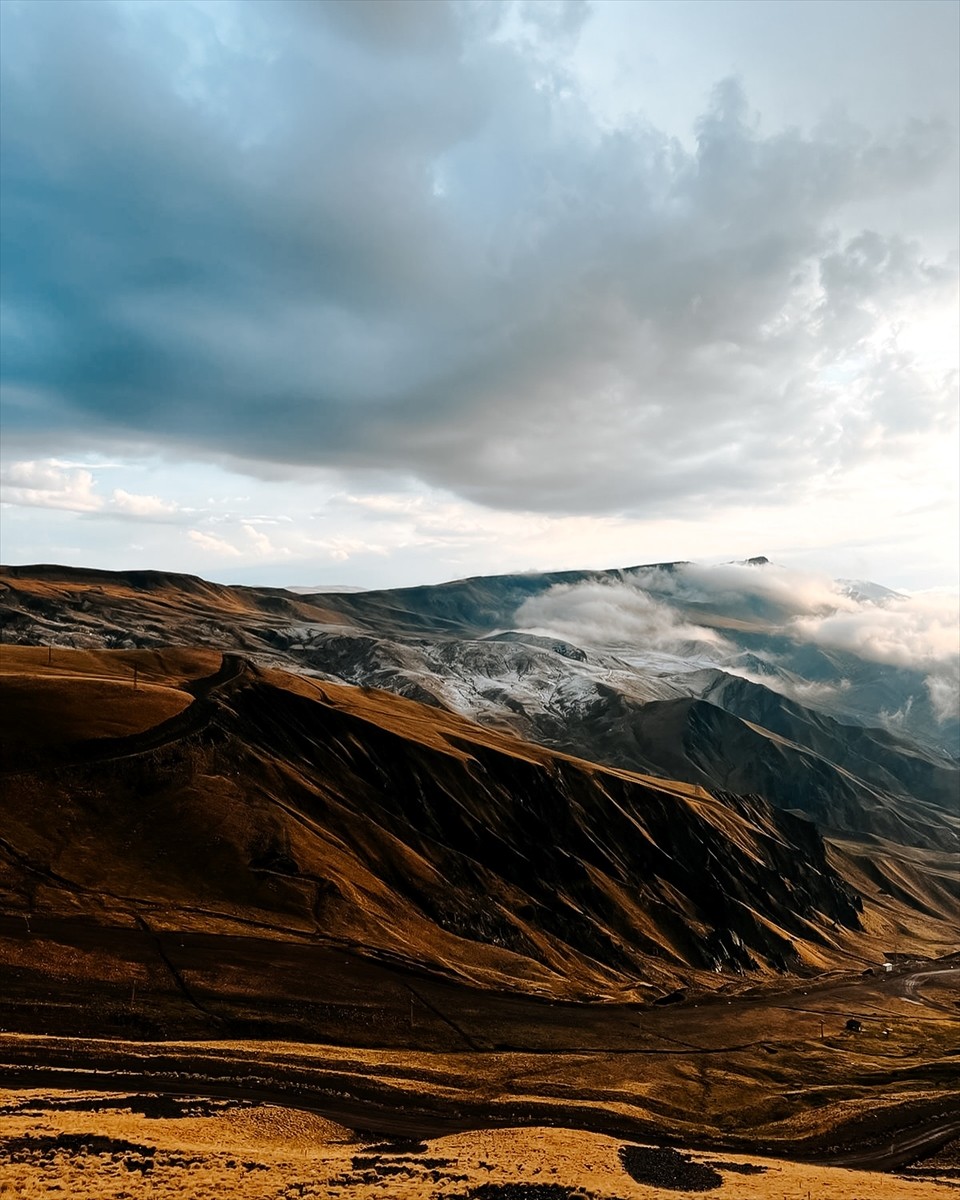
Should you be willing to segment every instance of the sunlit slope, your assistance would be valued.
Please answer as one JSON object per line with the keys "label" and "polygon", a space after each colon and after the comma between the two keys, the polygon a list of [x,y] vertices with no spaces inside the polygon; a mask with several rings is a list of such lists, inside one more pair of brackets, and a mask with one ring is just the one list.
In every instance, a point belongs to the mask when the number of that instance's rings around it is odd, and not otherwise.
{"label": "sunlit slope", "polygon": [[195,576],[155,571],[114,572],[49,565],[0,568],[0,614],[7,642],[98,648],[135,648],[204,645],[217,649],[256,650],[270,648],[272,631],[312,623],[353,623],[321,603],[279,589],[230,587],[211,583]]}
{"label": "sunlit slope", "polygon": [[15,763],[31,758],[41,761],[46,754],[58,755],[73,743],[108,738],[120,738],[144,732],[181,713],[193,699],[181,686],[187,680],[208,674],[219,666],[220,656],[210,651],[171,651],[161,656],[140,651],[114,654],[3,645],[0,649],[0,667],[4,700],[3,756],[12,755]]}
{"label": "sunlit slope", "polygon": [[[639,641],[597,649],[510,628],[520,606],[557,584],[618,583],[631,572],[571,572],[492,577],[394,591],[304,596],[276,589],[223,587],[189,576],[150,572],[115,573],[49,566],[0,569],[0,618],[4,641],[42,646],[141,649],[192,645],[239,652],[259,663],[389,690],[570,755],[711,788],[762,795],[777,807],[804,813],[825,832],[882,839],[933,851],[960,848],[960,769],[948,751],[881,728],[885,712],[920,714],[923,675],[791,643],[777,607],[733,596],[721,612],[678,610],[680,617],[717,630],[741,648],[729,670],[707,661],[693,644],[659,656]],[[678,565],[665,564],[655,574],[668,579]],[[800,671],[771,667],[771,657]],[[783,690],[812,700],[790,700]],[[810,705],[833,705],[834,714]]]}
{"label": "sunlit slope", "polygon": [[[55,655],[60,702],[50,713],[42,757],[15,719],[6,726],[2,822],[2,908],[7,913],[86,915],[107,926],[145,914],[169,927],[237,931],[237,921],[281,937],[316,938],[479,984],[579,994],[651,981],[664,987],[717,970],[754,973],[822,967],[878,951],[853,891],[829,865],[815,828],[754,798],[715,798],[704,789],[659,781],[560,756],[395,696],[259,670],[234,657],[141,654],[139,667],[146,687],[126,687],[129,735],[105,728],[100,708],[84,702],[93,683],[128,678],[137,654],[78,653],[72,678],[69,651]],[[18,711],[40,712],[51,681],[42,651],[16,652],[5,659],[0,684],[16,691]],[[946,941],[937,913],[929,916],[928,942],[934,947]],[[173,716],[155,702],[158,692],[175,697]],[[30,655],[40,659],[31,684]]]}

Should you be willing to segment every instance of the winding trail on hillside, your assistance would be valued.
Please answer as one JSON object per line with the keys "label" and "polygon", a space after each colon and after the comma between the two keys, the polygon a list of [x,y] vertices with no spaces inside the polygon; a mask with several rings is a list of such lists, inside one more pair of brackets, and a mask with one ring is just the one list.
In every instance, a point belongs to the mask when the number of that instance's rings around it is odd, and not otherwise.
{"label": "winding trail on hillside", "polygon": [[897,1169],[935,1152],[960,1137],[960,1113],[954,1113],[925,1123],[918,1127],[891,1138],[886,1147],[879,1147],[820,1157],[817,1161],[830,1166],[883,1171]]}
{"label": "winding trail on hillside", "polygon": [[960,968],[918,971],[899,977],[896,981],[896,993],[903,998],[956,1015],[960,1021],[960,1009],[955,1005],[931,998],[923,993],[922,985],[934,979],[940,986],[955,988],[960,999]]}
{"label": "winding trail on hillside", "polygon": [[[211,697],[245,676],[250,670],[249,663],[239,655],[224,653],[217,671],[205,677],[180,684],[178,689],[194,697],[192,702],[182,711],[146,730],[118,737],[95,738],[65,746],[61,754],[53,755],[48,751],[41,756],[43,761],[56,768],[129,759],[163,747],[200,732],[210,724],[215,715],[216,707],[208,703]],[[35,763],[25,761],[2,773],[13,776],[37,768]]]}
{"label": "winding trail on hillside", "polygon": [[182,684],[181,689],[194,697],[192,703],[180,713],[143,732],[114,739],[100,739],[85,744],[80,757],[72,758],[71,762],[99,762],[132,757],[164,746],[201,731],[209,724],[215,713],[215,708],[207,703],[211,697],[248,673],[250,664],[238,655],[224,653],[218,670],[211,675]]}

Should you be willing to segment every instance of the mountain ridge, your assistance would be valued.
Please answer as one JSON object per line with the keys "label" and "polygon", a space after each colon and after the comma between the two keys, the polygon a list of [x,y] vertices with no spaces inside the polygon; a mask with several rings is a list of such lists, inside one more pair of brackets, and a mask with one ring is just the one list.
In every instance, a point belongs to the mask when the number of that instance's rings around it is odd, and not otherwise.
{"label": "mountain ridge", "polygon": [[[227,656],[215,672],[184,683],[179,659],[171,672],[161,655],[145,656],[136,693],[126,671],[139,652],[82,653],[76,671],[66,651],[48,668],[42,651],[6,648],[3,680],[34,679],[72,694],[89,734],[37,759],[23,756],[16,728],[6,730],[4,849],[7,901],[30,894],[31,913],[103,912],[83,899],[94,888],[113,896],[113,917],[159,906],[169,920],[196,905],[310,934],[319,919],[326,934],[480,980],[555,988],[602,989],[650,977],[674,985],[719,969],[755,973],[818,969],[862,953],[861,901],[831,866],[813,825],[776,810],[760,798],[723,795],[559,756],[386,693],[310,681]],[[187,710],[139,733],[105,736],[84,696],[97,678],[116,678],[119,666],[128,712],[153,702],[148,686],[186,690],[193,698]]]}
{"label": "mountain ridge", "polygon": [[[727,669],[680,642],[668,654],[638,646],[585,649],[564,638],[500,627],[532,593],[547,594],[559,579],[624,578],[636,569],[479,578],[430,588],[306,597],[274,589],[234,588],[159,572],[114,573],[51,567],[10,569],[0,576],[0,620],[5,640],[112,647],[191,645],[241,652],[261,664],[390,690],[578,757],[708,786],[763,793],[782,807],[801,810],[827,828],[933,848],[957,843],[960,827],[953,803],[960,773],[950,755],[869,723],[868,711],[851,725],[829,710],[791,699],[767,684],[818,694],[824,685],[773,667],[752,650]],[[820,673],[834,669],[834,657],[816,648],[814,660]],[[880,695],[882,702],[903,673],[888,668]],[[470,638],[449,632],[452,625],[486,630]],[[685,569],[683,563],[661,564],[666,576]],[[765,646],[776,646],[778,634],[767,636]],[[714,715],[692,699],[716,707]],[[866,665],[871,679],[880,670]]]}

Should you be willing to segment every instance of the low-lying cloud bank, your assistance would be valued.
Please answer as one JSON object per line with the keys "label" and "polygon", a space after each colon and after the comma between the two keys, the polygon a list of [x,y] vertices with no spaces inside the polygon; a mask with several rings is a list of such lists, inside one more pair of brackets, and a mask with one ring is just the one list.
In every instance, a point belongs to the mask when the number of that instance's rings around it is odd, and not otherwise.
{"label": "low-lying cloud bank", "polygon": [[697,642],[713,648],[716,654],[732,649],[715,630],[686,621],[669,604],[659,601],[635,584],[588,581],[582,583],[557,585],[544,594],[527,600],[516,614],[515,623],[519,628],[561,637],[572,642],[598,646],[627,646],[675,653],[684,643]]}
{"label": "low-lying cloud bank", "polygon": [[822,646],[849,652],[867,660],[916,669],[929,669],[939,664],[957,660],[958,654],[958,593],[946,591],[929,591],[906,597],[898,596],[884,601],[859,603],[853,608],[823,616],[798,617],[791,625],[791,631],[800,640],[812,641]]}
{"label": "low-lying cloud bank", "polygon": [[[685,563],[671,570],[640,569],[625,580],[594,580],[556,587],[526,602],[516,614],[517,627],[549,632],[579,644],[608,647],[617,646],[677,653],[695,642],[703,655],[735,673],[784,691],[777,680],[756,676],[735,664],[741,652],[733,643],[734,631],[725,636],[712,625],[739,621],[792,641],[923,674],[931,708],[939,721],[958,718],[960,695],[960,593],[946,588],[905,596],[875,585],[794,571],[773,565],[730,564],[712,566]],[[815,688],[829,685],[811,685],[810,701],[816,703]]]}
{"label": "low-lying cloud bank", "polygon": [[940,723],[960,717],[960,620],[957,591],[938,590],[919,593],[908,597],[897,596],[885,601],[860,603],[854,610],[838,611],[823,617],[800,617],[791,624],[793,636],[829,649],[841,650],[865,660],[926,673],[925,685],[932,710]]}
{"label": "low-lying cloud bank", "polygon": [[657,596],[668,597],[681,603],[708,605],[726,610],[732,607],[743,615],[760,610],[772,615],[776,611],[786,620],[795,617],[816,616],[837,611],[855,611],[858,604],[856,594],[859,588],[875,589],[882,599],[896,594],[874,585],[860,585],[833,579],[821,574],[800,572],[767,562],[757,563],[730,563],[708,566],[692,563],[682,564],[672,571],[642,568],[632,573],[631,579],[641,588]]}

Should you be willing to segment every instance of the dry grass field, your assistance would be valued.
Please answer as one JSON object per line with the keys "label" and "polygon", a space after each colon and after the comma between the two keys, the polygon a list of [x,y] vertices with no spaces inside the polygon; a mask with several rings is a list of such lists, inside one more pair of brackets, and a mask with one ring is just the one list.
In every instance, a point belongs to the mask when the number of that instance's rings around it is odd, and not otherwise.
{"label": "dry grass field", "polygon": [[0,1093],[0,1197],[60,1197],[76,1200],[268,1200],[462,1200],[683,1200],[706,1194],[727,1200],[916,1200],[950,1196],[957,1171],[913,1178],[799,1164],[769,1158],[646,1147],[609,1136],[556,1128],[511,1128],[472,1131],[429,1139],[373,1138],[309,1113],[281,1107],[137,1095],[45,1091]]}

